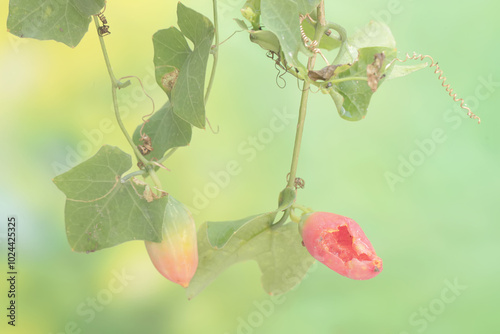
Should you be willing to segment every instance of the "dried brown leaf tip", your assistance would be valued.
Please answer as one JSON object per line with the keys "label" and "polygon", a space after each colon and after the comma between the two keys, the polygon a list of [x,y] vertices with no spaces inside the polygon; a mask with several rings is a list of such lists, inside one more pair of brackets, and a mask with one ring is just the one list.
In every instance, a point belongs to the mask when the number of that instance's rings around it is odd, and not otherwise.
{"label": "dried brown leaf tip", "polygon": [[168,193],[166,191],[158,189],[155,187],[159,192],[159,195],[158,195],[147,185],[143,193],[143,198],[149,203],[153,202],[154,200],[159,199],[163,197],[168,195]]}
{"label": "dried brown leaf tip", "polygon": [[153,151],[152,143],[151,139],[147,134],[143,134],[140,139],[143,143],[144,144],[140,145],[137,146],[142,155],[146,155]]}
{"label": "dried brown leaf tip", "polygon": [[381,79],[380,72],[383,62],[385,58],[385,54],[383,53],[379,53],[374,55],[374,62],[371,64],[367,65],[367,72],[368,84],[372,91],[372,92],[376,92],[376,91],[378,87],[379,80]]}
{"label": "dried brown leaf tip", "polygon": [[340,65],[329,65],[317,71],[311,70],[308,73],[309,78],[314,81],[322,80],[327,81],[332,77],[335,75],[335,71]]}
{"label": "dried brown leaf tip", "polygon": [[106,36],[110,34],[108,22],[106,18],[103,14],[106,8],[106,6],[104,6],[103,10],[99,13],[94,16],[97,16],[102,23],[103,25],[98,27],[98,34],[102,37]]}
{"label": "dried brown leaf tip", "polygon": [[159,193],[159,195],[156,194],[147,183],[138,179],[134,177],[135,178],[132,178],[133,183],[140,186],[145,186],[145,188],[142,194],[143,195],[140,195],[132,184],[136,193],[136,194],[145,199],[148,203],[152,202],[157,199],[161,198],[168,195],[166,191],[159,189],[155,187],[156,191],[157,189]]}

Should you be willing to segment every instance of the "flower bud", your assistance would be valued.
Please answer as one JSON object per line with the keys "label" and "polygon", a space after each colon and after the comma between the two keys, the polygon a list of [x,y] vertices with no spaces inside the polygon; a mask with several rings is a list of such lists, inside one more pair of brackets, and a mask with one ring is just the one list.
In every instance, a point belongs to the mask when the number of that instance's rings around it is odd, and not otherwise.
{"label": "flower bud", "polygon": [[177,201],[170,195],[164,214],[162,232],[163,240],[159,243],[145,241],[146,248],[151,260],[158,271],[169,280],[186,288],[196,271],[198,264],[197,242],[195,222],[190,213],[183,204]]}
{"label": "flower bud", "polygon": [[240,11],[241,11],[243,17],[249,21],[252,25],[253,29],[258,30],[260,27],[260,0],[247,0],[243,7]]}
{"label": "flower bud", "polygon": [[250,41],[259,45],[262,49],[271,51],[279,55],[281,48],[280,43],[278,38],[273,32],[265,30],[254,31],[250,32]]}
{"label": "flower bud", "polygon": [[382,261],[376,254],[370,242],[359,225],[352,219],[332,213],[322,212],[314,212],[309,214],[304,215],[299,225],[299,230],[302,236],[304,245],[312,256],[319,261],[338,273],[351,279],[364,280],[372,278],[378,275],[382,270]]}

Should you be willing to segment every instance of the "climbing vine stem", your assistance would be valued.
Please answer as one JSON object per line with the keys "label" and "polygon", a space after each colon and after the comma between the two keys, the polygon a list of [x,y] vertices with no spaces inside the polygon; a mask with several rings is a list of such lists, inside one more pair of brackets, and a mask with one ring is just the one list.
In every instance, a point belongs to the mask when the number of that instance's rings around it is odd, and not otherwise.
{"label": "climbing vine stem", "polygon": [[[287,188],[294,188],[295,180],[296,177],[300,151],[304,127],[307,108],[307,104],[310,88],[310,83],[306,79],[303,84],[298,120],[295,139],[291,165],[287,184]],[[326,27],[325,13],[324,0],[322,0],[317,9],[317,16],[318,18],[315,29],[315,35],[314,40],[318,41],[319,44]],[[280,220],[276,223],[276,227],[278,227],[286,222],[290,214],[291,209],[289,207],[284,213]],[[314,69],[316,58],[316,52],[308,60],[308,70]]]}
{"label": "climbing vine stem", "polygon": [[213,58],[213,64],[209,80],[205,94],[204,102],[206,106],[212,88],[215,76],[218,60],[219,37],[218,19],[217,0],[213,0],[213,11],[214,27],[215,39],[215,43],[212,50]]}
{"label": "climbing vine stem", "polygon": [[[117,89],[125,87],[130,83],[123,83],[117,80],[113,72],[110,60],[107,51],[103,36],[98,33],[98,38],[99,38],[101,48],[104,58],[112,86],[112,95],[113,105],[117,122],[122,132],[126,138],[133,150],[137,158],[145,167],[148,171],[152,178],[157,188],[161,189],[161,184],[158,178],[155,174],[153,168],[151,168],[149,162],[139,151],[126,129],[122,121],[118,105],[117,96]],[[98,17],[94,15],[94,22],[96,26],[96,29],[99,33],[99,26],[100,28]]]}

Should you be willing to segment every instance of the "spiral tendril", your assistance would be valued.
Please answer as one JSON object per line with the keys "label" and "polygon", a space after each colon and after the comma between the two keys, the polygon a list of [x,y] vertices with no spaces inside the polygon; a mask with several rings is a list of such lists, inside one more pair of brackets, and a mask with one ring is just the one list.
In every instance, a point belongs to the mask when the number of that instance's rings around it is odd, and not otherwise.
{"label": "spiral tendril", "polygon": [[[289,70],[288,66],[285,66],[286,64],[286,60],[284,65],[281,62],[282,60],[280,55],[275,53],[272,51],[268,51],[266,54],[267,57],[271,59],[275,62],[275,69],[277,70],[277,74],[275,80],[277,86],[281,89],[285,88],[286,86],[286,81],[283,77],[288,71]],[[280,79],[281,81],[284,84],[280,84]],[[280,71],[283,70],[283,72]]]}
{"label": "spiral tendril", "polygon": [[299,25],[301,37],[303,41],[305,47],[311,51],[311,52],[320,54],[323,59],[327,64],[328,65],[330,65],[328,61],[321,51],[318,47],[319,43],[315,39],[314,41],[309,38],[305,33],[302,24],[302,23],[306,17],[312,21],[313,21],[309,14],[305,16],[304,15],[300,15],[300,25]]}
{"label": "spiral tendril", "polygon": [[220,128],[218,124],[217,126],[217,130],[214,130],[214,129],[211,123],[208,118],[209,117],[205,117],[207,125],[208,125],[212,133],[216,135],[217,134],[220,132]]}
{"label": "spiral tendril", "polygon": [[422,61],[427,58],[429,59],[431,63],[429,66],[430,68],[435,67],[434,73],[439,75],[438,79],[442,81],[442,85],[446,90],[455,102],[460,102],[460,107],[465,110],[467,110],[467,115],[472,119],[478,119],[478,124],[482,123],[480,117],[474,114],[471,110],[465,103],[464,99],[458,98],[456,93],[453,93],[454,89],[452,89],[450,84],[446,84],[447,77],[443,75],[443,71],[430,55],[426,55],[418,54],[414,51],[413,54],[406,53],[405,57],[406,58],[402,60],[397,58],[394,60],[403,63],[409,60],[420,60]]}
{"label": "spiral tendril", "polygon": [[106,9],[106,4],[105,4],[102,10],[102,11],[97,14],[94,15],[97,16],[102,23],[103,25],[98,28],[98,34],[102,37],[106,36],[110,34],[109,27],[106,17],[105,18],[104,13]]}

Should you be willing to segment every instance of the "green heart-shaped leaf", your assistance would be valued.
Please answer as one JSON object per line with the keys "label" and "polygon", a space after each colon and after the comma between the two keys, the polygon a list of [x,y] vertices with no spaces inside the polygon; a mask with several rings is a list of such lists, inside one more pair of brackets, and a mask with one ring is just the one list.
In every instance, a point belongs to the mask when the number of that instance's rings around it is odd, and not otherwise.
{"label": "green heart-shaped leaf", "polygon": [[53,182],[67,196],[65,211],[66,232],[69,243],[74,251],[83,252],[91,252],[116,245],[131,240],[146,240],[160,242],[164,211],[168,200],[168,196],[157,199],[150,203],[141,197],[145,187],[133,184],[131,180],[122,183],[120,176],[132,166],[131,157],[116,147],[105,145],[91,158],[68,171],[54,178]]}
{"label": "green heart-shaped leaf", "polygon": [[379,53],[385,53],[385,58],[380,73],[380,80],[378,83],[379,87],[384,80],[385,66],[391,62],[396,56],[396,50],[382,47],[370,47],[359,49],[358,59],[353,65],[346,70],[342,72],[336,77],[332,77],[332,83],[339,79],[348,79],[345,81],[334,84],[330,92],[340,115],[343,119],[351,121],[358,121],[364,118],[367,113],[370,100],[373,93],[368,84],[367,71],[367,65],[374,63],[374,56]]}
{"label": "green heart-shaped leaf", "polygon": [[204,94],[205,80],[207,63],[214,36],[214,29],[213,25],[208,18],[185,6],[179,2],[177,10],[179,27],[183,34],[193,42],[194,47],[192,52],[188,55],[183,64],[175,84],[172,89],[171,102],[175,114],[192,125],[201,128],[205,128],[205,113]]}
{"label": "green heart-shaped leaf", "polygon": [[[301,281],[314,260],[301,244],[302,239],[297,229],[297,225],[293,223],[286,224],[277,228],[272,225],[278,211],[268,213],[233,222],[215,222],[203,223],[198,232],[198,241],[199,263],[197,271],[186,291],[189,299],[193,298],[221,273],[230,266],[238,262],[254,259],[258,264],[262,273],[262,281],[265,291],[270,294],[281,294],[291,289]],[[214,248],[212,243],[223,244],[217,240],[223,240],[226,244],[221,248]],[[233,224],[234,229],[227,229]],[[223,237],[218,239],[218,235]]]}
{"label": "green heart-shaped leaf", "polygon": [[104,7],[105,0],[61,0],[57,1],[45,0],[11,0],[9,3],[9,15],[7,21],[7,28],[10,33],[20,37],[28,37],[43,40],[54,40],[65,44],[71,47],[77,46],[87,31],[91,18],[90,16],[98,13]]}
{"label": "green heart-shaped leaf", "polygon": [[[153,114],[143,128],[143,133],[149,136],[151,139],[153,151],[147,155],[148,160],[156,159],[157,160],[161,159],[167,150],[177,147],[185,146],[190,143],[192,134],[192,126],[174,114],[170,102],[167,102],[165,105]],[[142,145],[140,133],[142,127],[142,123],[136,129],[133,135],[133,140],[136,145]]]}

